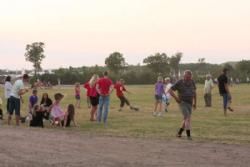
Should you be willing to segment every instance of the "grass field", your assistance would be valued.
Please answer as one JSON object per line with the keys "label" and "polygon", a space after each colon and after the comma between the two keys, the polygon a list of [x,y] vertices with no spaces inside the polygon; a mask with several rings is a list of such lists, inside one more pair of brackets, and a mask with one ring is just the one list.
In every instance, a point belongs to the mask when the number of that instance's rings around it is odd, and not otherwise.
{"label": "grass field", "polygon": [[[182,117],[182,116],[176,103],[173,98],[169,107],[169,112],[165,113],[163,117],[153,117],[152,113],[154,105],[153,86],[151,85],[133,85],[126,88],[133,93],[127,95],[131,103],[139,107],[141,111],[137,112],[131,111],[127,108],[121,112],[118,112],[119,106],[119,101],[116,97],[114,92],[112,93],[110,109],[108,121],[108,128],[104,128],[104,126],[89,121],[89,110],[87,107],[85,93],[82,87],[81,105],[81,109],[77,109],[76,114],[76,120],[79,126],[78,128],[71,128],[67,130],[81,131],[84,133],[118,136],[165,139],[175,138],[176,131],[178,130]],[[213,108],[204,108],[203,92],[202,85],[198,85],[198,98],[197,110],[194,111],[192,117],[192,135],[195,140],[220,142],[225,143],[250,143],[250,85],[234,85],[231,89],[233,100],[233,105],[235,112],[230,112],[226,118],[225,118],[223,114],[221,97],[219,96],[217,88],[214,89],[213,94]],[[46,91],[53,100],[54,93],[59,92],[63,93],[65,96],[62,102],[62,106],[65,110],[69,103],[75,103],[73,87],[63,87],[59,88],[55,87],[52,89],[38,89],[40,99],[42,93]],[[24,103],[22,106],[22,115],[26,115],[28,103],[28,96],[32,93],[30,92],[24,96]],[[3,88],[0,91],[0,96],[3,97]],[[4,112],[5,121],[6,119],[6,112]],[[45,128],[51,128],[48,124]]]}

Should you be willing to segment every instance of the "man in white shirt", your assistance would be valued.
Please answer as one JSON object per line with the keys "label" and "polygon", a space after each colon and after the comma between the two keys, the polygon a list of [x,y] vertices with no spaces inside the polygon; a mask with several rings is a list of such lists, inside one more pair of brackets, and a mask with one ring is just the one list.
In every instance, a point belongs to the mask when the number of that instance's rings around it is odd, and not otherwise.
{"label": "man in white shirt", "polygon": [[26,74],[24,74],[22,78],[16,81],[15,82],[12,88],[10,95],[10,105],[8,113],[9,113],[8,121],[8,125],[10,125],[11,121],[11,117],[12,117],[14,111],[15,111],[16,121],[16,125],[19,126],[20,115],[20,111],[21,99],[20,101],[21,96],[27,92],[28,92],[28,89],[24,87],[25,84],[29,82],[29,76]]}
{"label": "man in white shirt", "polygon": [[204,93],[205,107],[211,107],[212,105],[212,90],[214,86],[213,81],[210,74],[206,75],[206,78],[204,88]]}

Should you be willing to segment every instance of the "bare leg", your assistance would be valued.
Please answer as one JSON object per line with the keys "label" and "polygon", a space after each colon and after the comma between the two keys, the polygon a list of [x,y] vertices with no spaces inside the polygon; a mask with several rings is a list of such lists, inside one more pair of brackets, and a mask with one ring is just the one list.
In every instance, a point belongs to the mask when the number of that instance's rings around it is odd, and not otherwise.
{"label": "bare leg", "polygon": [[16,126],[20,126],[19,125],[20,116],[17,116],[16,114]]}

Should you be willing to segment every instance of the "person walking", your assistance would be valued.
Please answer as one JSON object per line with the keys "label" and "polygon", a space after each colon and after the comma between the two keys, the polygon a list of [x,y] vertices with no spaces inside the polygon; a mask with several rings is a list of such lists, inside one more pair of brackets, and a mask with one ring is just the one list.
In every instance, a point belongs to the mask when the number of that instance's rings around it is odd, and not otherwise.
{"label": "person walking", "polygon": [[220,95],[223,97],[223,102],[224,116],[227,116],[227,109],[232,112],[234,111],[230,106],[232,98],[229,88],[229,83],[227,73],[228,75],[228,70],[229,69],[225,68],[222,70],[222,74],[218,77],[218,86]]}
{"label": "person walking", "polygon": [[[169,92],[179,105],[181,111],[183,115],[183,120],[181,124],[181,126],[176,136],[178,137],[182,137],[182,132],[186,129],[187,139],[192,140],[191,135],[191,119],[192,109],[196,110],[196,87],[195,83],[192,78],[192,72],[189,70],[185,70],[184,73],[183,79],[181,79],[174,84],[169,91]],[[176,91],[178,92],[178,96],[173,92]]]}

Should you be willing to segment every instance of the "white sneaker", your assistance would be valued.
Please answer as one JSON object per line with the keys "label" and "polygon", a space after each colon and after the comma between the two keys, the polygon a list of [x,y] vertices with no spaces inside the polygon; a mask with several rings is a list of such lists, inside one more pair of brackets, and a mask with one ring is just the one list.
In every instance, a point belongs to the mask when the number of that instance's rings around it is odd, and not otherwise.
{"label": "white sneaker", "polygon": [[162,116],[162,112],[159,112],[157,116],[161,117]]}
{"label": "white sneaker", "polygon": [[153,116],[157,116],[157,112],[153,112]]}

